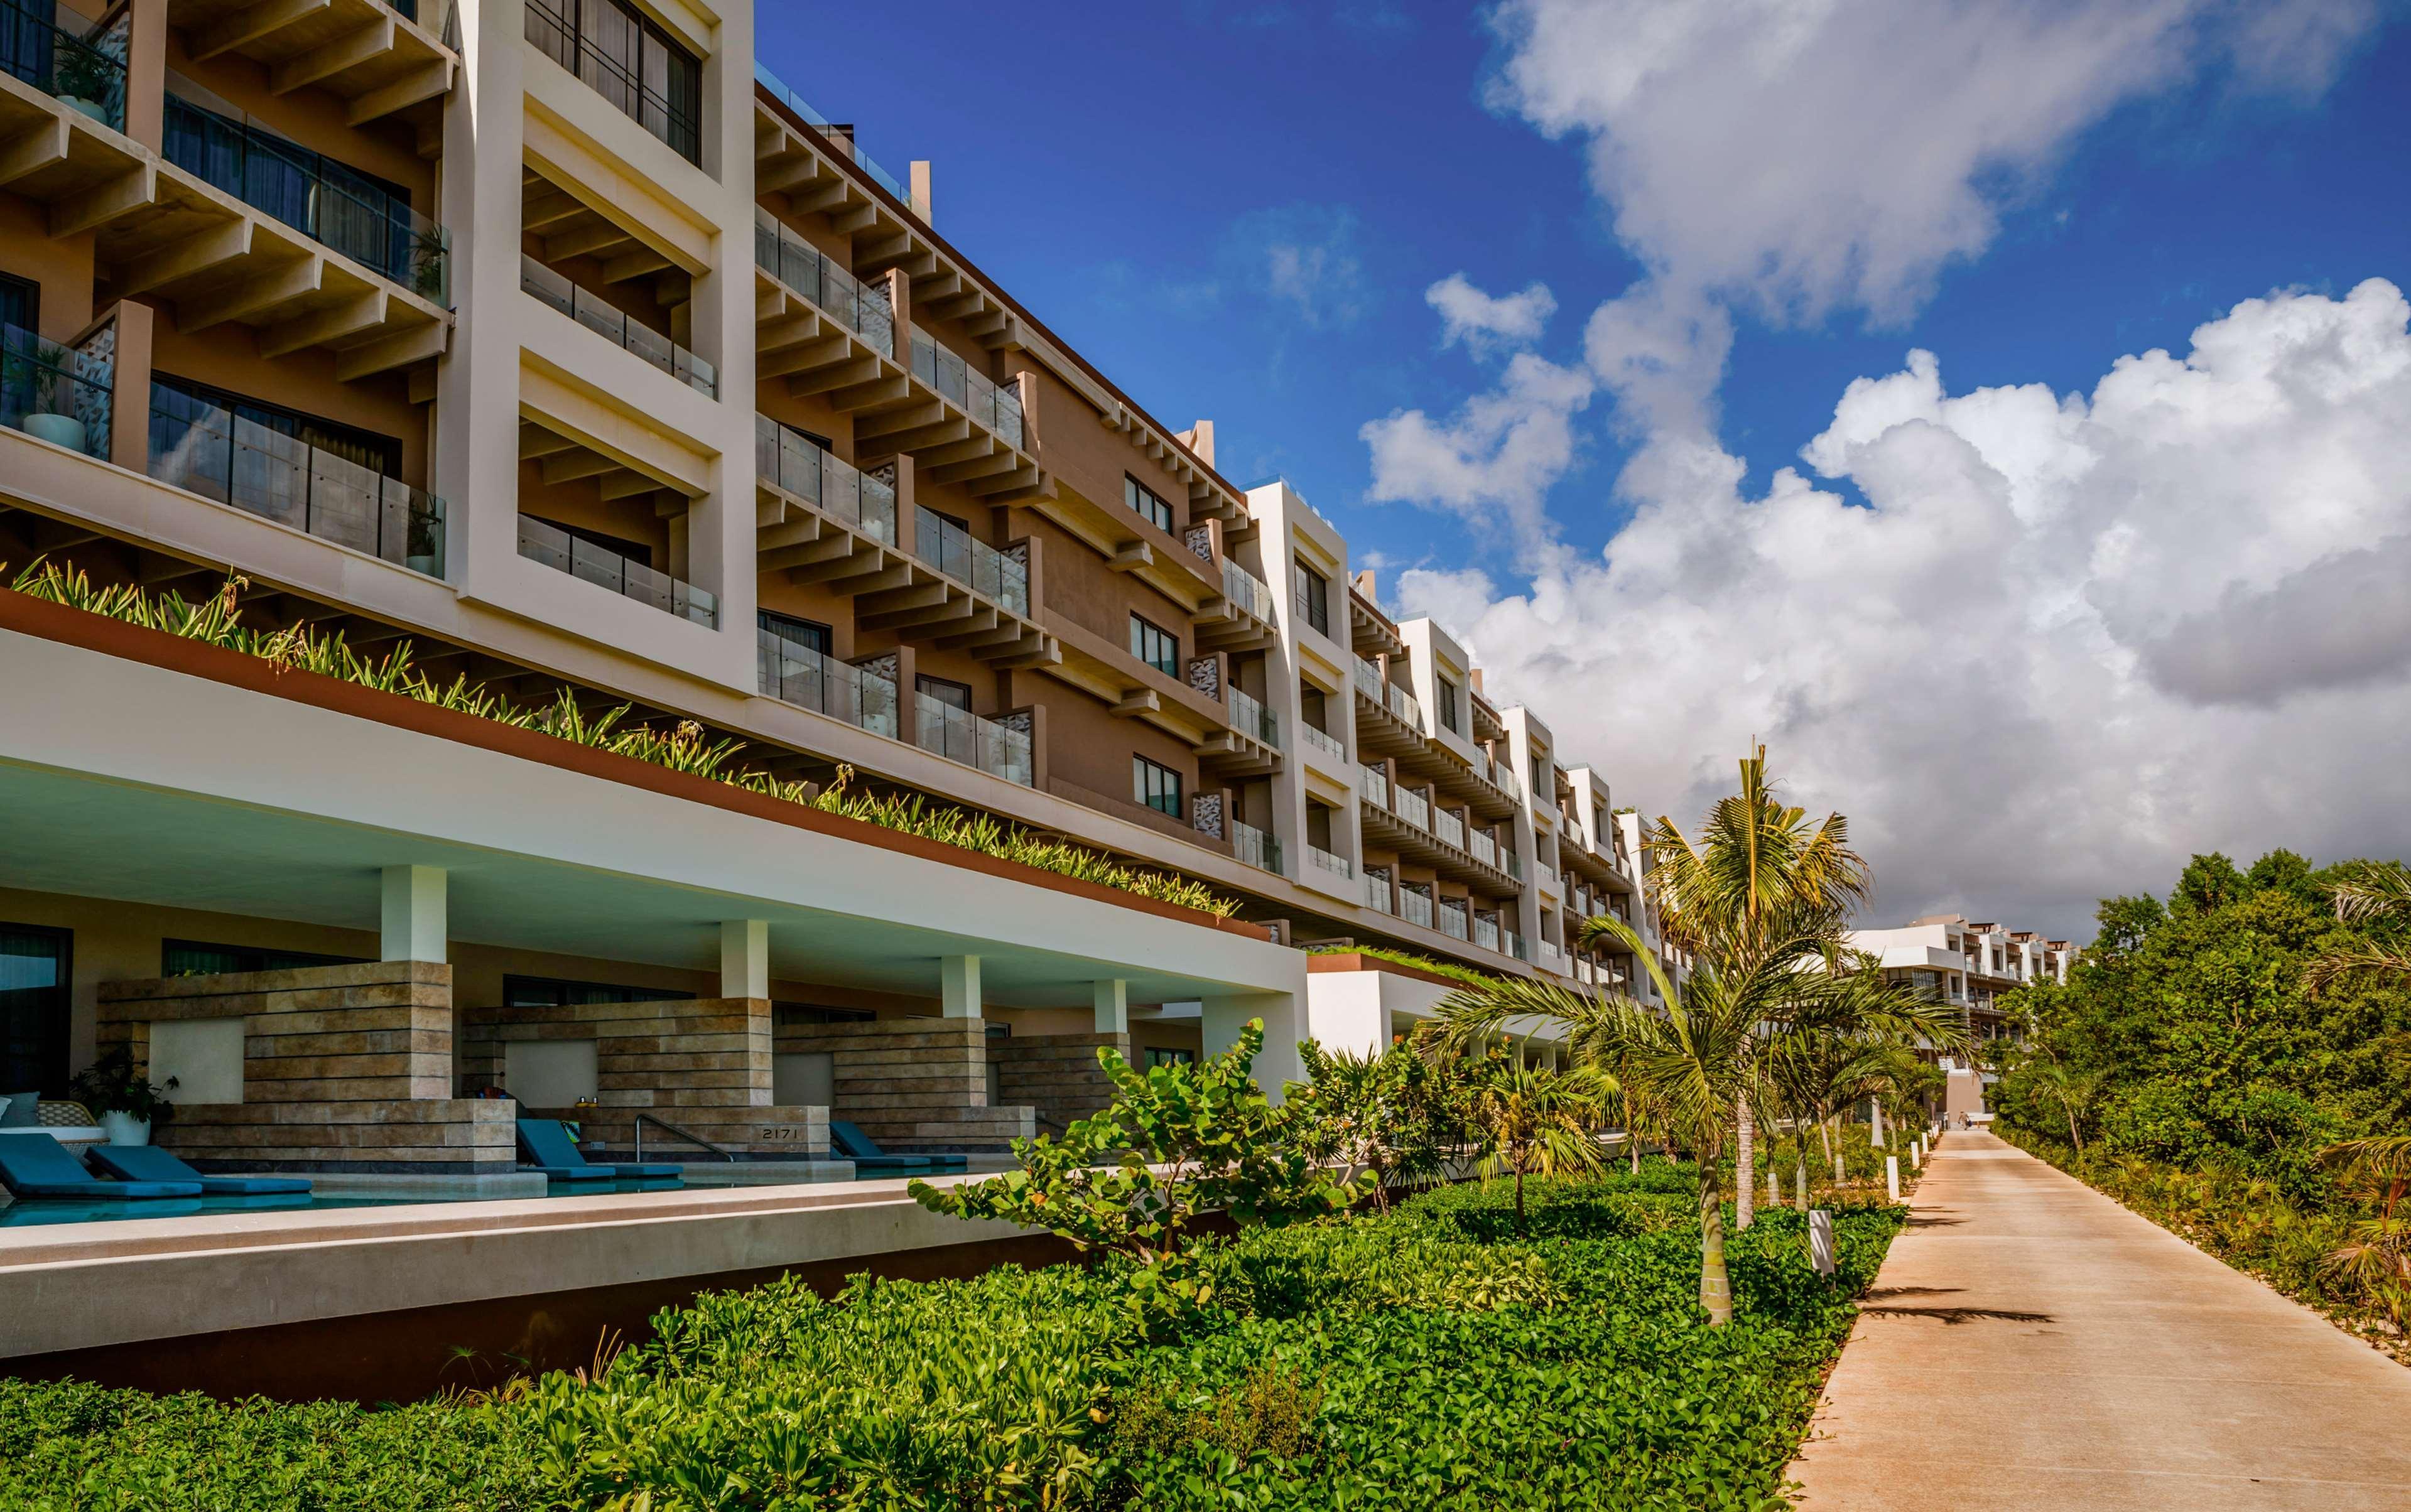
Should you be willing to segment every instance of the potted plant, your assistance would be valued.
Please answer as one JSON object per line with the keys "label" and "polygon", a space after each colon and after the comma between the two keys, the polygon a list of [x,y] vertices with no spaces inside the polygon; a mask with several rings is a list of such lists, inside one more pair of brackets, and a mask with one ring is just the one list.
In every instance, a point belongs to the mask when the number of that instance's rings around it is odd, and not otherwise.
{"label": "potted plant", "polygon": [[69,1093],[100,1119],[110,1145],[147,1145],[154,1122],[164,1122],[174,1107],[164,1094],[179,1085],[176,1078],[170,1077],[164,1086],[155,1086],[137,1077],[129,1050],[120,1046],[108,1053],[71,1081]]}
{"label": "potted plant", "polygon": [[413,509],[407,515],[405,563],[411,570],[439,578],[443,576],[442,518],[431,511]]}
{"label": "potted plant", "polygon": [[105,125],[115,125],[110,102],[118,85],[114,62],[91,45],[77,43],[63,37],[57,54],[54,72],[55,95],[61,102]]}
{"label": "potted plant", "polygon": [[87,450],[87,428],[75,413],[71,380],[43,353],[43,342],[30,332],[12,332],[6,354],[0,360],[0,406],[21,414],[20,429],[38,439],[80,452]]}

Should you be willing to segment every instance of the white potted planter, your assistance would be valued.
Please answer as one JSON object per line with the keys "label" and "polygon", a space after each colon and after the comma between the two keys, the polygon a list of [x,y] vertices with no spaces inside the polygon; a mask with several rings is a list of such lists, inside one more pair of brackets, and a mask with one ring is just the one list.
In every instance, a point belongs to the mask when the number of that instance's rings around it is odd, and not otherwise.
{"label": "white potted planter", "polygon": [[58,96],[61,103],[103,125],[110,124],[110,113],[106,106],[101,103],[70,95]]}
{"label": "white potted planter", "polygon": [[86,450],[88,439],[86,424],[74,416],[52,414],[28,414],[23,418],[23,429],[28,435],[80,453]]}
{"label": "white potted planter", "polygon": [[150,1142],[151,1120],[124,1112],[110,1112],[100,1115],[103,1127],[107,1135],[107,1143],[112,1146],[143,1146]]}

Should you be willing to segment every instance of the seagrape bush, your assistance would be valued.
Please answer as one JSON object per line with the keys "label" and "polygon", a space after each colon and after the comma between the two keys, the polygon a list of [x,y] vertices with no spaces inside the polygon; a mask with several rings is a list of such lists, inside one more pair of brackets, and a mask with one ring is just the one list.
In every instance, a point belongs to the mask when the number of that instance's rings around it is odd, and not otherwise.
{"label": "seagrape bush", "polygon": [[1124,1260],[928,1283],[857,1280],[833,1299],[786,1281],[669,1310],[599,1374],[554,1374],[476,1395],[386,1409],[163,1397],[74,1383],[0,1382],[0,1507],[59,1512],[341,1508],[786,1512],[801,1509],[1435,1508],[1775,1508],[1821,1376],[1902,1216],[1894,1208],[1843,1209],[1835,1219],[1839,1272],[1830,1283],[1808,1269],[1803,1216],[1779,1209],[1731,1242],[1737,1320],[1714,1330],[1695,1303],[1699,1241],[1683,1172],[1654,1161],[1640,1177],[1529,1184],[1532,1236],[1512,1241],[1505,1185],[1430,1192],[1381,1217],[1335,1218],[1208,1242],[1197,1258],[1213,1299],[1169,1336],[1126,1304]]}

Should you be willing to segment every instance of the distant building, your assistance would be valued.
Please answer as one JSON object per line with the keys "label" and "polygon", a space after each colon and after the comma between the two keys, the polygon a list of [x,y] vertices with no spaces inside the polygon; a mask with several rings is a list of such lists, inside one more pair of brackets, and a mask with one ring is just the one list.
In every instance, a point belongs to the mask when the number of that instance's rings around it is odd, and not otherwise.
{"label": "distant building", "polygon": [[1887,980],[1904,982],[1965,1010],[1975,1038],[1987,1040],[2010,1035],[2012,1030],[1999,1006],[1999,996],[2018,987],[2046,981],[2064,983],[2076,949],[2067,940],[2047,939],[2032,930],[2011,930],[1992,922],[1972,922],[1956,913],[1923,916],[1902,927],[1853,930],[1847,936],[1851,948],[1878,956]]}

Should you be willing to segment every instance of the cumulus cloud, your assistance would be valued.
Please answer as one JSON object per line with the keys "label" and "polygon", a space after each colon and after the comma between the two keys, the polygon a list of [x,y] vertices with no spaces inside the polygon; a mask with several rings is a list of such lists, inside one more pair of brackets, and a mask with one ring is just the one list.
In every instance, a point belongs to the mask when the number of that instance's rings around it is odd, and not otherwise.
{"label": "cumulus cloud", "polygon": [[1934,355],[1915,351],[1899,372],[1848,384],[1827,428],[1756,498],[1739,491],[1740,463],[1717,452],[1665,474],[1598,560],[1556,562],[1504,597],[1480,572],[1405,574],[1401,603],[1454,625],[1487,665],[1492,689],[1533,701],[1570,752],[1599,760],[1626,801],[1688,818],[1732,779],[1728,760],[1765,737],[1802,801],[1844,808],[1878,865],[1888,914],[1955,905],[2082,934],[2094,897],[2167,882],[2188,850],[2295,845],[2326,856],[2411,850],[2411,309],[2393,284],[2371,279],[2342,298],[2293,291],[2245,301],[2194,332],[2189,351],[2124,356],[2083,395],[2023,385],[1950,393]]}
{"label": "cumulus cloud", "polygon": [[1545,284],[1536,281],[1517,293],[1495,297],[1474,286],[1460,271],[1432,284],[1425,290],[1425,300],[1443,318],[1442,346],[1464,342],[1476,356],[1486,356],[1499,350],[1527,346],[1540,340],[1557,306],[1554,296]]}
{"label": "cumulus cloud", "polygon": [[1538,545],[1549,537],[1543,511],[1547,491],[1567,472],[1576,452],[1571,417],[1587,405],[1596,388],[1591,377],[1579,368],[1561,367],[1528,352],[1510,358],[1498,389],[1472,398],[1450,419],[1436,421],[1422,410],[1405,410],[1363,425],[1359,434],[1371,449],[1372,472],[1369,499],[1410,502],[1483,522],[1502,514],[1520,540]]}

